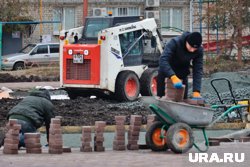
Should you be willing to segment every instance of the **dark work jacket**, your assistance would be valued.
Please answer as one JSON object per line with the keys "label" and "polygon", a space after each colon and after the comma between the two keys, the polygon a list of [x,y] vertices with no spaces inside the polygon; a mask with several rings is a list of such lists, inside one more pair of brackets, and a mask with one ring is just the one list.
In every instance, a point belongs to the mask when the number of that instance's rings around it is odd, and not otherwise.
{"label": "dark work jacket", "polygon": [[203,48],[201,47],[193,53],[189,52],[186,48],[186,38],[189,33],[190,32],[186,32],[179,36],[172,39],[167,43],[161,56],[159,62],[159,71],[163,72],[169,79],[172,75],[176,75],[181,79],[183,79],[187,77],[190,73],[190,64],[192,61],[193,79],[193,91],[197,91],[200,92],[201,88],[201,81],[203,73]]}
{"label": "dark work jacket", "polygon": [[39,128],[45,123],[46,129],[47,130],[49,129],[50,123],[51,118],[55,117],[55,115],[53,111],[54,107],[51,101],[50,100],[50,96],[48,92],[49,91],[32,91],[29,96],[26,97],[10,110],[8,114],[8,119],[13,116],[15,118],[16,115],[18,119],[19,114],[20,115],[22,119],[24,116],[25,120],[25,121],[29,121],[34,127]]}

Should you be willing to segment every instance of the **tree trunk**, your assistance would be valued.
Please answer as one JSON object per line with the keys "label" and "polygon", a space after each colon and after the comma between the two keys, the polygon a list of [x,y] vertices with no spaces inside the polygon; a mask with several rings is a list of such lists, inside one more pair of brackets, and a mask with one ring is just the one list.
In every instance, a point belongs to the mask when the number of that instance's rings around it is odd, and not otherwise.
{"label": "tree trunk", "polygon": [[238,38],[237,43],[238,53],[237,57],[238,59],[238,63],[241,64],[242,64],[242,31],[240,27],[238,30]]}
{"label": "tree trunk", "polygon": [[[237,41],[238,55],[237,54],[238,59],[237,59],[239,64],[241,65],[242,63],[242,22],[240,19],[237,23],[237,35],[238,33]],[[239,0],[238,6],[238,10],[237,13],[238,13],[238,17],[241,18],[242,16],[242,4]]]}

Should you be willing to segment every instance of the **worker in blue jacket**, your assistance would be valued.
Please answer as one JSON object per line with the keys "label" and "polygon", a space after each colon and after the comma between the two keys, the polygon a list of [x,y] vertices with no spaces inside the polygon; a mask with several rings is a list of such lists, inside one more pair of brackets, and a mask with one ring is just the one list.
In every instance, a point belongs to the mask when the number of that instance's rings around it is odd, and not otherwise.
{"label": "worker in blue jacket", "polygon": [[201,81],[203,73],[203,49],[201,45],[202,43],[202,35],[198,32],[186,32],[179,36],[172,39],[167,43],[161,56],[159,62],[159,68],[157,82],[157,96],[161,97],[165,95],[165,78],[170,78],[175,88],[182,88],[183,84],[186,86],[185,94],[184,95],[184,99],[186,99],[188,95],[188,76],[190,73],[190,67],[192,67],[193,79],[193,98],[198,99],[202,98],[200,94],[201,88]]}

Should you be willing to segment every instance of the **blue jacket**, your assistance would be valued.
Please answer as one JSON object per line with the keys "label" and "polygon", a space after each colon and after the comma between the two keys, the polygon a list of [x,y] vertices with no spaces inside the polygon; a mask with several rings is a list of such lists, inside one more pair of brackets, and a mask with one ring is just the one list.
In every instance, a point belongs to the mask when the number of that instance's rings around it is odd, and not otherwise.
{"label": "blue jacket", "polygon": [[159,71],[163,72],[166,76],[170,78],[172,75],[176,75],[180,78],[183,79],[187,77],[190,73],[191,62],[192,62],[193,80],[193,91],[197,91],[200,92],[201,88],[201,81],[203,73],[203,48],[201,47],[193,53],[189,52],[186,48],[186,37],[191,33],[187,32],[186,32],[179,36],[172,39],[167,43],[161,56],[159,62]]}

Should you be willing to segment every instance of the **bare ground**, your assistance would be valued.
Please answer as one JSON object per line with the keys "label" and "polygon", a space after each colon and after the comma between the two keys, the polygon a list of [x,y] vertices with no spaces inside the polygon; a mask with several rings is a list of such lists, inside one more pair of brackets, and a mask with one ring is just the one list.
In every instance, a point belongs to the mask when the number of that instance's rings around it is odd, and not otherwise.
{"label": "bare ground", "polygon": [[[121,115],[126,116],[126,123],[124,124],[129,124],[130,119],[130,115],[142,115],[142,124],[146,124],[147,115],[151,114],[142,104],[141,102],[119,103],[114,101],[99,99],[82,98],[78,98],[74,100],[51,100],[55,107],[55,114],[58,116],[62,116],[62,126],[79,126],[94,125],[96,121],[106,121],[107,125],[112,125],[116,123],[114,119],[116,115]],[[0,142],[4,135],[4,129],[7,122],[6,118],[8,111],[20,101],[20,99],[1,99],[0,102]]]}
{"label": "bare ground", "polygon": [[[53,100],[52,102],[55,107],[55,114],[63,117],[62,122],[62,126],[77,126],[90,125],[94,125],[95,121],[106,121],[107,125],[114,125],[114,116],[118,115],[122,115],[127,116],[126,124],[129,124],[129,115],[143,115],[143,123],[146,123],[146,116],[151,113],[143,106],[141,102],[138,101],[130,103],[119,103],[119,102],[102,99],[98,99],[80,98],[82,97],[72,100]],[[4,126],[6,121],[6,117],[9,110],[21,100],[15,99],[2,99],[0,102],[0,127]]]}

